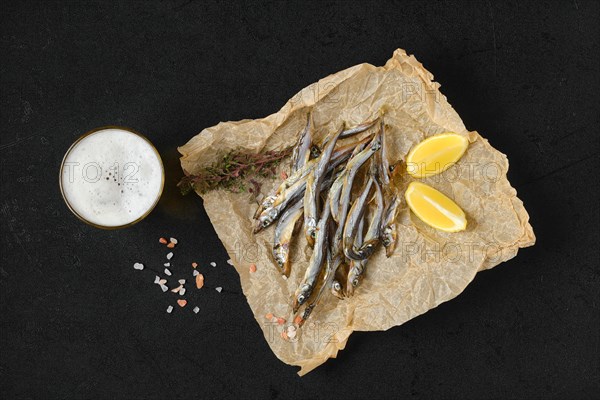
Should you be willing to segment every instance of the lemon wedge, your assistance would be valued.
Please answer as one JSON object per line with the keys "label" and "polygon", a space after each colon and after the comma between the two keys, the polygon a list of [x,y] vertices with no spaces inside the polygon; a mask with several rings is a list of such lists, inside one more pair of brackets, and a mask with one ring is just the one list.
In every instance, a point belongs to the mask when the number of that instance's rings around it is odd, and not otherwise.
{"label": "lemon wedge", "polygon": [[427,138],[414,147],[409,153],[406,160],[407,172],[415,178],[424,178],[438,174],[446,170],[459,160],[467,149],[469,142],[467,137],[453,133],[443,133]]}
{"label": "lemon wedge", "polygon": [[413,182],[409,184],[405,194],[406,201],[413,213],[425,223],[437,229],[447,232],[456,232],[464,230],[467,224],[465,213],[455,202],[437,190],[425,184],[418,182]]}

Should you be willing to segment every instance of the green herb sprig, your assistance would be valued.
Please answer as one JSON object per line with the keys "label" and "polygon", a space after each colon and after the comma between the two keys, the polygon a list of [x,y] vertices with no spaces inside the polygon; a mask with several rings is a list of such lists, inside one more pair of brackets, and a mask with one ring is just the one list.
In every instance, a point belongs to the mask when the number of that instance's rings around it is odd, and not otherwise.
{"label": "green herb sprig", "polygon": [[292,147],[279,151],[269,151],[262,153],[252,154],[232,151],[224,155],[221,160],[208,167],[206,167],[197,175],[187,175],[183,177],[177,185],[180,189],[182,194],[187,194],[193,190],[203,193],[216,189],[225,189],[236,193],[248,191],[257,195],[260,190],[260,184],[253,178],[262,178],[275,177],[277,168],[282,160],[290,155],[292,151]]}

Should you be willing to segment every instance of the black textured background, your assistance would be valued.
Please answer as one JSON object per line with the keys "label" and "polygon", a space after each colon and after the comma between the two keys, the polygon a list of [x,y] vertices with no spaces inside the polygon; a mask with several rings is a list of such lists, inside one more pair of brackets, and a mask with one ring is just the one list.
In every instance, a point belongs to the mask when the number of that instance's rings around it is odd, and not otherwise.
{"label": "black textured background", "polygon": [[[2,262],[0,268],[0,397],[48,399],[148,399],[224,397],[299,398],[419,397],[424,398],[586,398],[599,397],[599,289],[598,141],[599,9],[597,2],[376,2],[304,2],[291,6],[273,1],[259,6],[182,1],[167,2],[3,2],[1,10],[1,190],[0,213]],[[173,187],[180,175],[175,149],[202,129],[222,121],[262,117],[278,110],[296,91],[332,72],[363,62],[381,66],[398,46],[413,54],[431,71],[469,129],[478,130],[511,160],[509,177],[529,212],[538,240],[535,247],[522,250],[516,258],[478,276],[458,298],[388,332],[354,333],[340,356],[301,379],[271,353],[241,292],[238,276],[226,263],[227,256],[196,196],[180,199]],[[146,220],[127,230],[101,231],[80,223],[64,206],[57,183],[59,163],[69,145],[84,131],[107,124],[128,125],[146,134],[159,147],[168,168],[167,190],[159,207]],[[159,266],[165,251],[155,241],[162,235],[175,235],[181,243],[176,252],[174,272],[185,270],[191,261],[219,263],[219,267],[206,271],[207,287],[224,286],[222,295],[213,290],[190,293],[190,305],[169,315],[164,310],[173,298],[159,293],[150,271],[133,271],[134,260]],[[202,308],[198,316],[190,312],[195,304]]]}

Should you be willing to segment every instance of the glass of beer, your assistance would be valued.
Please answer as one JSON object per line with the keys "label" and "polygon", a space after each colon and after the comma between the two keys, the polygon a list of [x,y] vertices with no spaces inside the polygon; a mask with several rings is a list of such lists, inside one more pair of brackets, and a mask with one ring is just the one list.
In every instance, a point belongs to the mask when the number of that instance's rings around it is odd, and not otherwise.
{"label": "glass of beer", "polygon": [[66,153],[61,164],[59,183],[64,200],[71,211],[81,220],[97,228],[116,229],[130,226],[140,221],[148,215],[159,201],[164,185],[164,170],[161,158],[157,150],[147,138],[131,129],[117,126],[109,126],[95,129],[85,134],[73,143]]}

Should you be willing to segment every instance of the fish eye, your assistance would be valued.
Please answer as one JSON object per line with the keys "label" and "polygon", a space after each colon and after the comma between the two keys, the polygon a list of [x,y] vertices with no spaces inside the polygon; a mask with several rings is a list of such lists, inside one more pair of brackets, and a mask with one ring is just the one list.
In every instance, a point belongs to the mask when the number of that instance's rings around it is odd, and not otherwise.
{"label": "fish eye", "polygon": [[302,304],[305,300],[305,296],[301,294],[300,294],[297,299],[298,303]]}
{"label": "fish eye", "polygon": [[311,231],[310,235],[312,238],[316,238],[316,233],[315,231]]}
{"label": "fish eye", "polygon": [[268,220],[265,220],[262,222],[262,226],[265,227],[269,225],[269,221]]}
{"label": "fish eye", "polygon": [[339,282],[335,282],[333,286],[336,291],[337,291],[341,290],[341,286]]}
{"label": "fish eye", "polygon": [[359,281],[358,278],[355,278],[352,282],[353,287],[359,286],[358,285]]}

